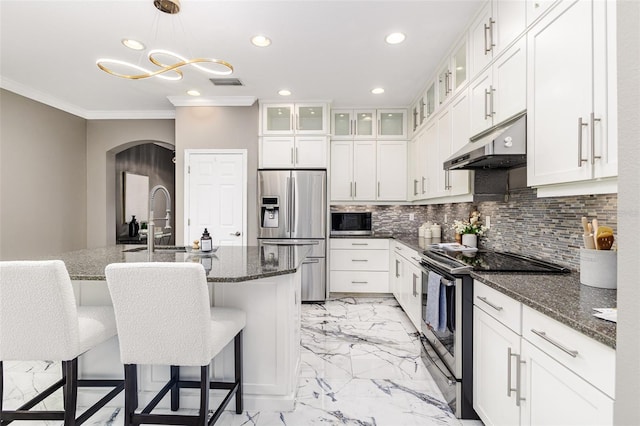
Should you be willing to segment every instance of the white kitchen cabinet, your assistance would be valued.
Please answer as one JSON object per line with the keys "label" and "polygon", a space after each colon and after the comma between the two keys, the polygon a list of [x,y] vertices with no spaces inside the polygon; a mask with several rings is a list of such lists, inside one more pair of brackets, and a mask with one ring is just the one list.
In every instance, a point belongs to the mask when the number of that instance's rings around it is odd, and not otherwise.
{"label": "white kitchen cabinet", "polygon": [[426,198],[427,190],[427,183],[429,164],[429,157],[427,152],[428,148],[427,143],[427,138],[435,139],[437,135],[435,133],[437,128],[436,123],[433,121],[426,126],[428,127],[419,131],[414,137],[410,143],[409,148],[408,161],[408,165],[410,172],[410,177],[408,182],[409,200],[421,200]]}
{"label": "white kitchen cabinet", "polygon": [[471,85],[471,135],[475,135],[487,129],[524,110],[527,106],[527,69],[526,38],[523,37],[494,61],[491,67],[481,74]]}
{"label": "white kitchen cabinet", "polygon": [[441,67],[437,77],[438,89],[438,104],[442,105],[468,81],[468,46],[467,33],[460,39],[452,50],[450,54],[445,60]]}
{"label": "white kitchen cabinet", "polygon": [[331,186],[331,201],[375,200],[377,187],[376,172],[376,141],[350,141],[332,140],[331,145]]}
{"label": "white kitchen cabinet", "polygon": [[522,304],[476,280],[474,286],[474,408],[485,425],[609,425],[613,423],[613,403],[615,395],[615,350],[596,341],[565,325],[531,308]]}
{"label": "white kitchen cabinet", "polygon": [[478,307],[474,305],[473,320],[474,327],[473,334],[473,360],[474,364],[473,403],[474,408],[485,425],[500,425],[511,426],[520,424],[520,410],[516,403],[517,391],[512,390],[519,386],[517,371],[520,354],[520,336]]}
{"label": "white kitchen cabinet", "polygon": [[389,241],[385,239],[341,239],[331,238],[330,243],[330,292],[366,293],[389,293]]}
{"label": "white kitchen cabinet", "polygon": [[319,168],[323,169],[327,167],[327,138],[323,136],[283,136],[281,137],[262,137],[260,140],[259,153],[260,151],[260,168]]}
{"label": "white kitchen cabinet", "polygon": [[[436,108],[436,96],[435,81],[432,81],[427,85],[427,89],[424,96],[425,100],[425,110],[424,112],[425,120],[431,118],[434,113]],[[421,124],[425,124],[422,121]]]}
{"label": "white kitchen cabinet", "polygon": [[422,269],[418,264],[420,257],[416,251],[399,242],[396,241],[394,251],[395,269],[391,271],[396,274],[389,279],[394,281],[395,290],[394,295],[416,329],[416,330],[421,331],[422,287]]}
{"label": "white kitchen cabinet", "polygon": [[[451,142],[450,155],[454,154],[468,143],[471,136],[470,125],[470,97],[468,91],[463,91],[453,99],[450,105],[451,117]],[[449,170],[447,180],[449,185],[448,196],[456,196],[470,193],[470,186],[471,172],[468,170]],[[442,161],[446,160],[449,156]]]}
{"label": "white kitchen cabinet", "polygon": [[[406,141],[383,141],[377,141],[377,187],[376,200],[383,201],[405,201],[407,198],[407,146]],[[370,169],[372,163],[367,163]]]}
{"label": "white kitchen cabinet", "polygon": [[522,343],[522,361],[527,373],[524,382],[523,397],[527,400],[522,403],[522,425],[597,425],[601,426],[613,424],[613,400],[554,359],[523,338]]}
{"label": "white kitchen cabinet", "polygon": [[407,195],[407,146],[405,141],[339,141],[331,141],[331,201],[406,201]]}
{"label": "white kitchen cabinet", "polygon": [[332,131],[332,139],[336,140],[341,139],[349,140],[352,139],[372,139],[376,137],[376,132],[377,128],[376,121],[376,110],[348,110],[339,109],[331,111]]}
{"label": "white kitchen cabinet", "polygon": [[470,27],[470,54],[472,78],[478,75],[495,58],[525,31],[527,25],[526,14],[527,5],[524,1],[502,0],[492,0],[487,2]]}
{"label": "white kitchen cabinet", "polygon": [[377,109],[377,139],[407,139],[407,125],[406,110],[402,109]]}
{"label": "white kitchen cabinet", "polygon": [[261,135],[268,135],[311,134],[320,135],[324,135],[328,134],[328,115],[327,117],[328,105],[325,103],[306,103],[292,104],[276,103],[274,104],[266,103],[260,105],[261,111]]}
{"label": "white kitchen cabinet", "polygon": [[534,25],[527,34],[528,39],[527,160],[528,186],[535,186],[585,181],[617,176],[616,94],[615,41],[615,2],[606,2],[595,0],[575,0],[560,3]]}

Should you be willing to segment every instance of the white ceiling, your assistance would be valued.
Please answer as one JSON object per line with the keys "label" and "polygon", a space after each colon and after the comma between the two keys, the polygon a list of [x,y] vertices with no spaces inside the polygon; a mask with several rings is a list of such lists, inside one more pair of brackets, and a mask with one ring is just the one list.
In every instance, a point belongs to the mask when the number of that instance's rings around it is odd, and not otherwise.
{"label": "white ceiling", "polygon": [[[433,74],[442,58],[480,6],[482,0],[362,1],[297,0],[281,1],[226,1],[182,0],[182,11],[177,15],[163,14],[154,8],[152,0],[105,1],[101,0],[36,1],[26,0],[0,0],[0,83],[1,87],[86,118],[166,118],[174,116],[174,106],[168,97],[198,102],[220,101],[232,104],[237,97],[253,97],[263,100],[328,100],[335,107],[407,107]],[[147,66],[146,54],[126,49],[120,42],[125,37],[140,40],[150,49],[161,48],[175,51],[187,57],[214,57],[230,62],[234,68],[233,76],[244,83],[244,87],[214,87],[209,80],[211,76],[188,66],[184,68],[184,80],[174,82],[153,78],[134,81],[111,76],[98,69],[95,63],[101,57],[115,58]],[[254,34],[265,34],[274,41],[269,48],[256,48],[248,41]],[[391,46],[384,42],[385,35],[396,30],[408,36],[403,44]],[[185,94],[188,89],[197,89],[203,94],[197,101]],[[277,90],[288,88],[293,94],[287,98],[279,97]],[[385,87],[383,95],[370,94],[372,87]]]}

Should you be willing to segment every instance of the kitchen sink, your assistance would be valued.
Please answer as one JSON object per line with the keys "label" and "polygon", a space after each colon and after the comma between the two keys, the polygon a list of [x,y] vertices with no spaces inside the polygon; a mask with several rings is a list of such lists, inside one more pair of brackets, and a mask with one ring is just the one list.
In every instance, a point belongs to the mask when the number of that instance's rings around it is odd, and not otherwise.
{"label": "kitchen sink", "polygon": [[[182,246],[155,246],[155,252],[170,253],[183,253],[187,252],[186,247]],[[140,252],[147,251],[147,246],[138,247],[124,250],[122,252]]]}

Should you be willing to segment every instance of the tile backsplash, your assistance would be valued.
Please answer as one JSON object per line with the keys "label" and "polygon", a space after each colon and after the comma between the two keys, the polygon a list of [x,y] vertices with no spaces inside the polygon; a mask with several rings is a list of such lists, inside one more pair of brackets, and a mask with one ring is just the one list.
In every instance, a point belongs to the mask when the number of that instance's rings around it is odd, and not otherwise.
{"label": "tile backsplash", "polygon": [[[600,224],[608,226],[617,231],[617,194],[593,195],[550,198],[537,198],[535,189],[529,188],[511,189],[508,202],[490,202],[443,204],[422,206],[418,205],[367,205],[331,206],[331,211],[372,211],[373,230],[378,233],[383,232],[417,234],[419,226],[427,220],[443,225],[443,241],[454,241],[454,232],[451,228],[453,221],[467,219],[471,211],[478,209],[483,217],[491,216],[491,228],[478,244],[483,248],[514,252],[561,264],[576,270],[579,269],[579,249],[582,244],[581,217],[597,218]],[[410,220],[410,214],[414,214],[414,220]]]}

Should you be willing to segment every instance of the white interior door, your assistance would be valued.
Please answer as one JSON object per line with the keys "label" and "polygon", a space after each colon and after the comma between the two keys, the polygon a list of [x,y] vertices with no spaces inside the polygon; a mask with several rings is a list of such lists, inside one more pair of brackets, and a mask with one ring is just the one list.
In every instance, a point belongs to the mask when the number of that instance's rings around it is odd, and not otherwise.
{"label": "white interior door", "polygon": [[186,162],[185,173],[185,244],[190,244],[195,240],[199,240],[205,228],[207,228],[213,240],[213,245],[246,245],[247,211],[247,150],[186,150],[185,155]]}

